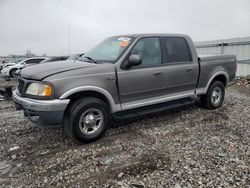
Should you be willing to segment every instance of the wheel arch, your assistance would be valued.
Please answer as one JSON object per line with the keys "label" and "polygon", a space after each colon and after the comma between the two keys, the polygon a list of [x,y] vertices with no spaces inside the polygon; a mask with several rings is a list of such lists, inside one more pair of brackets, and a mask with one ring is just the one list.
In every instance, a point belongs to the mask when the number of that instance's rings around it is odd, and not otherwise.
{"label": "wheel arch", "polygon": [[13,75],[11,75],[13,71],[15,72],[19,69],[15,67],[11,68],[9,71],[9,75],[11,76]]}
{"label": "wheel arch", "polygon": [[110,110],[112,113],[120,110],[121,109],[120,104],[115,104],[114,100],[111,94],[106,90],[100,87],[92,86],[82,86],[84,87],[80,87],[72,89],[66,92],[62,95],[61,95],[60,99],[70,99],[70,101],[74,101],[76,99],[84,97],[95,97],[100,99],[107,103],[110,108]]}
{"label": "wheel arch", "polygon": [[229,77],[227,73],[224,71],[220,71],[216,73],[211,76],[207,84],[205,91],[205,93],[207,92],[209,87],[211,84],[212,83],[216,80],[221,81],[225,87],[227,86],[229,81]]}

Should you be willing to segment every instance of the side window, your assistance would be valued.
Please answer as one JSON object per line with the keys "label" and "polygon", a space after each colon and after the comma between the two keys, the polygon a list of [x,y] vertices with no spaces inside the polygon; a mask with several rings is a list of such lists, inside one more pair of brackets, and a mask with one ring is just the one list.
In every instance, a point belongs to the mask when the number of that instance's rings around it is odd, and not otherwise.
{"label": "side window", "polygon": [[24,62],[27,64],[33,64],[33,59],[31,59]]}
{"label": "side window", "polygon": [[185,39],[180,37],[165,37],[163,38],[164,52],[164,59],[163,63],[181,62],[185,62],[192,61],[192,59],[188,45]]}
{"label": "side window", "polygon": [[35,64],[39,63],[45,59],[29,59],[31,60],[27,60],[26,63],[29,64]]}
{"label": "side window", "polygon": [[58,57],[51,59],[50,62],[58,61],[63,60],[62,57]]}
{"label": "side window", "polygon": [[154,65],[158,65],[161,64],[161,50],[159,38],[143,38],[141,39],[140,39],[131,51],[131,54],[139,55],[141,57],[142,63],[140,66]]}
{"label": "side window", "polygon": [[36,59],[36,63],[39,63],[45,60],[46,59]]}
{"label": "side window", "polygon": [[31,64],[32,63],[32,59],[30,60],[25,61],[26,64]]}

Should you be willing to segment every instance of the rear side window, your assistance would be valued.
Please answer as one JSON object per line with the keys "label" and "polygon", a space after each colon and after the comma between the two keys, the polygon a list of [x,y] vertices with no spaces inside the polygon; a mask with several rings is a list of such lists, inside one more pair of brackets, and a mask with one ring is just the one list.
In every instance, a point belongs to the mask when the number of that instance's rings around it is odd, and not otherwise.
{"label": "rear side window", "polygon": [[190,52],[187,42],[184,38],[178,37],[163,37],[162,41],[163,41],[164,58],[163,63],[168,63],[181,62],[185,62],[192,61],[191,53]]}

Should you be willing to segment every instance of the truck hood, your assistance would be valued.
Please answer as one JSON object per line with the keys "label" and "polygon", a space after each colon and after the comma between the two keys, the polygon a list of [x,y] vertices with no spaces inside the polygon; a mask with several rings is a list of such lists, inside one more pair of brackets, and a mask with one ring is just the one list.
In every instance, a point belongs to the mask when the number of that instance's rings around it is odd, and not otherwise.
{"label": "truck hood", "polygon": [[27,67],[21,70],[21,72],[17,74],[22,77],[27,79],[38,80],[42,80],[47,77],[51,76],[55,74],[72,70],[79,69],[83,69],[88,67],[97,66],[97,64],[79,61],[72,60],[68,60],[66,61],[59,61],[40,64],[33,66]]}

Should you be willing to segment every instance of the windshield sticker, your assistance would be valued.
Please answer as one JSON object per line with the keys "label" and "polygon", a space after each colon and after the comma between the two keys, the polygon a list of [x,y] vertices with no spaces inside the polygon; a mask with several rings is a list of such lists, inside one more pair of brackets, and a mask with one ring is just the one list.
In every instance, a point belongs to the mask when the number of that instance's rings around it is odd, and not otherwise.
{"label": "windshield sticker", "polygon": [[122,47],[126,47],[129,43],[128,41],[122,41],[118,44]]}
{"label": "windshield sticker", "polygon": [[131,38],[125,37],[119,37],[118,40],[121,41],[127,41],[127,42],[131,40]]}

